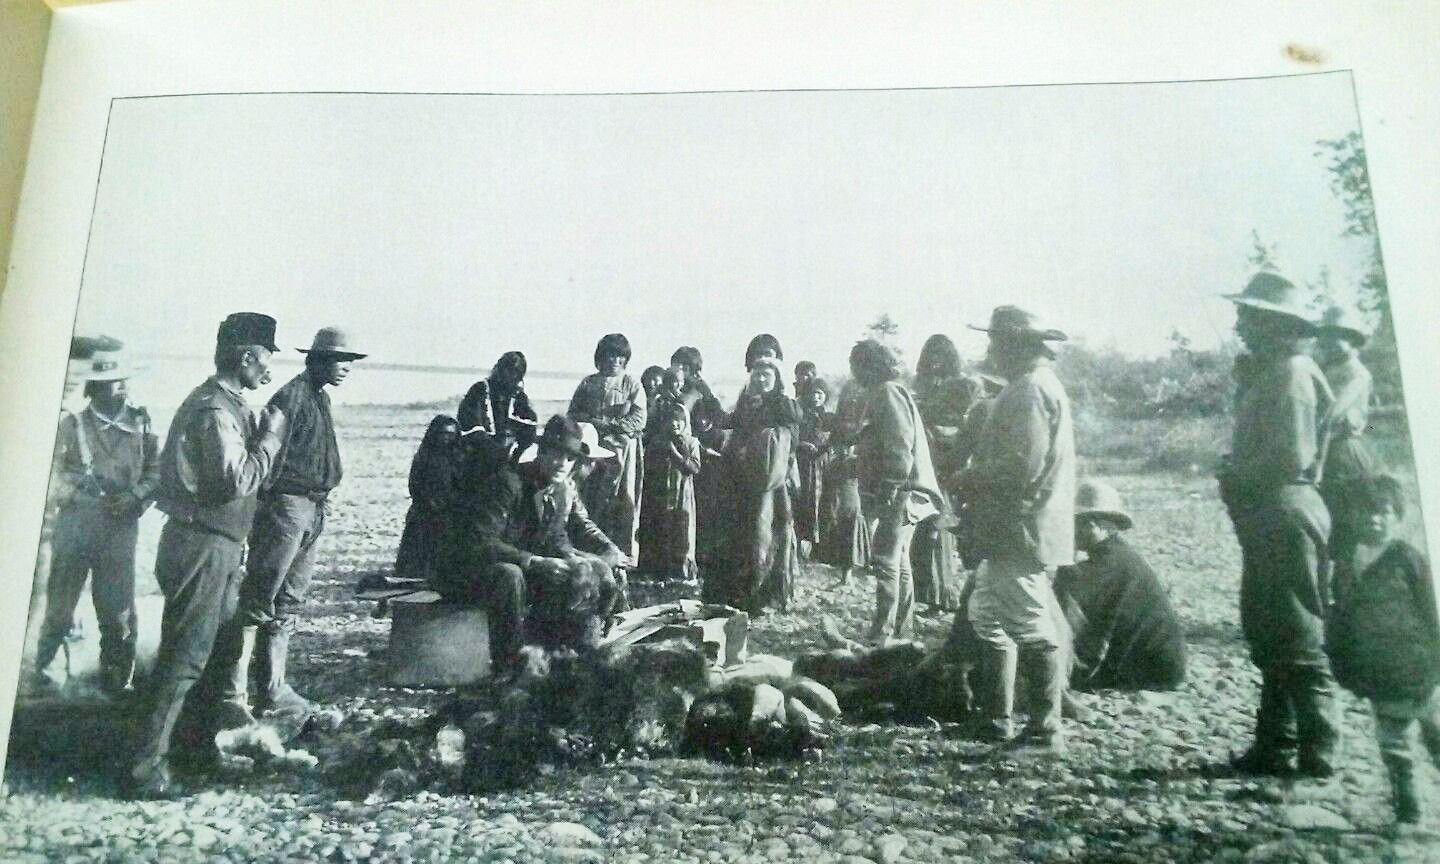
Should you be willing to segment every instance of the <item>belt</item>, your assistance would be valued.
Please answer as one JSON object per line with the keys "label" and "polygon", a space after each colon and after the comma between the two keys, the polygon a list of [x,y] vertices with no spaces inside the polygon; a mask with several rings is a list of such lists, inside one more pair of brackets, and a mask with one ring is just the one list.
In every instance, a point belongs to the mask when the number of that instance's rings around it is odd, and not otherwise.
{"label": "belt", "polygon": [[316,503],[323,503],[328,499],[329,490],[322,491],[303,489],[295,487],[274,487],[264,492],[261,497],[269,498],[279,495],[289,495],[307,498]]}

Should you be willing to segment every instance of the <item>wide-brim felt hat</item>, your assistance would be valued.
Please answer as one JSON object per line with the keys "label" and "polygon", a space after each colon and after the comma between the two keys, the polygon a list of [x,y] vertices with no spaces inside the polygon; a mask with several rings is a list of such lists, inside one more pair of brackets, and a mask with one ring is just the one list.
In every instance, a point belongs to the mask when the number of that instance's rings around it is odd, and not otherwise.
{"label": "wide-brim felt hat", "polygon": [[1083,480],[1078,485],[1075,503],[1075,517],[1087,516],[1103,518],[1115,523],[1123,530],[1133,527],[1133,519],[1124,507],[1120,493],[1113,486],[1098,480]]}
{"label": "wide-brim felt hat", "polygon": [[1370,326],[1358,309],[1352,306],[1342,306],[1336,305],[1327,309],[1322,316],[1318,326],[1322,330],[1337,330],[1350,334],[1362,344],[1370,337]]}
{"label": "wide-brim felt hat", "polygon": [[87,381],[111,381],[128,379],[143,367],[133,363],[120,351],[97,350],[87,359],[71,361],[74,365],[73,370],[77,376]]}
{"label": "wide-brim felt hat", "polygon": [[281,350],[275,343],[276,321],[273,317],[260,313],[240,312],[229,315],[221,323],[217,331],[217,345],[230,346],[259,345],[273,352]]}
{"label": "wide-brim felt hat", "polygon": [[330,356],[342,359],[357,360],[365,358],[369,354],[355,351],[349,340],[348,333],[339,327],[327,326],[317,331],[310,348],[296,349],[302,353]]}
{"label": "wide-brim felt hat", "polygon": [[967,325],[970,329],[1003,338],[1027,337],[1043,341],[1068,341],[1068,335],[1057,329],[1043,327],[1037,314],[1013,305],[1003,305],[995,308],[992,312],[988,326]]}
{"label": "wide-brim felt hat", "polygon": [[601,445],[598,429],[592,424],[587,422],[580,422],[576,424],[580,428],[582,446],[584,450],[583,454],[586,458],[597,459],[612,458],[617,454]]}
{"label": "wide-brim felt hat", "polygon": [[[542,433],[535,442],[536,452],[542,449],[555,449],[574,458],[607,458],[616,454],[600,445],[598,432],[592,423],[577,423],[563,414],[558,414],[551,417],[547,422]],[[516,461],[530,461],[522,458]]]}
{"label": "wide-brim felt hat", "polygon": [[1238,305],[1288,317],[1314,327],[1316,323],[1306,304],[1301,289],[1280,275],[1268,272],[1260,272],[1255,275],[1240,293],[1220,295]]}

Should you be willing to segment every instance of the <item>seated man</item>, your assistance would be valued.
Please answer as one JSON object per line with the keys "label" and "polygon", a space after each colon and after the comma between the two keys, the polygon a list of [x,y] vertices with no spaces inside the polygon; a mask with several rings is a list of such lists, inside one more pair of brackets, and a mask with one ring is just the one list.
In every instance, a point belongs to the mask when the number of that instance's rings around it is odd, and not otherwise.
{"label": "seated man", "polygon": [[1082,481],[1076,494],[1076,547],[1087,554],[1087,560],[1058,570],[1054,589],[1073,631],[1075,654],[1070,686],[1075,689],[1170,690],[1184,680],[1186,659],[1183,631],[1152,568],[1120,536],[1134,524],[1123,508],[1118,491],[1099,481]]}
{"label": "seated man", "polygon": [[501,467],[485,484],[461,491],[433,579],[437,591],[450,598],[483,602],[489,614],[492,655],[499,670],[512,670],[526,640],[548,647],[596,646],[617,598],[612,569],[627,563],[621,552],[589,518],[570,475],[578,460],[609,457],[611,453],[588,443],[579,425],[561,415],[547,422],[534,460]]}

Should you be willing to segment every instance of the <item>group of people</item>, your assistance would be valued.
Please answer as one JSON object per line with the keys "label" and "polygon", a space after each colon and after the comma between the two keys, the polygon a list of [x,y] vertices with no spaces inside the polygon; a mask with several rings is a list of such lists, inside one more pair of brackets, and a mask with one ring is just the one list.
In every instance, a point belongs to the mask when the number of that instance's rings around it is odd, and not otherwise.
{"label": "group of people", "polygon": [[306,353],[305,370],[279,389],[258,414],[247,405],[242,393],[270,382],[270,359],[277,350],[274,319],[254,312],[229,315],[217,330],[213,375],[190,393],[176,412],[162,446],[145,409],[129,403],[127,383],[134,370],[117,339],[79,336],[72,344],[72,379],[84,382],[85,408],[62,414],[50,491],[56,510],[35,661],[35,686],[54,687],[47,673],[70,632],[80,592],[89,578],[100,632],[102,690],[117,699],[134,691],[137,627],[134,560],[139,517],[154,503],[166,515],[153,572],[165,597],[160,646],[149,678],[128,785],[133,795],[166,798],[180,793],[170,771],[171,744],[178,726],[211,731],[254,723],[256,714],[305,718],[315,707],[288,683],[289,641],[311,578],[330,493],[343,478],[327,388],[340,385],[363,354],[354,350],[343,330],[329,326],[318,331]]}
{"label": "group of people", "polygon": [[[913,638],[916,603],[959,609],[944,651],[963,652],[976,674],[975,737],[1046,754],[1065,750],[1062,709],[1067,688],[1174,688],[1185,676],[1184,636],[1157,577],[1122,536],[1134,523],[1114,488],[1078,477],[1071,405],[1053,364],[1066,335],[1013,305],[992,311],[985,360],[965,374],[952,341],[940,334],[927,341],[910,387],[894,352],[876,339],[859,341],[849,353],[849,383],[836,395],[810,362],[795,367],[794,399],[786,391],[779,340],[761,333],[746,348],[747,385],[728,411],[703,379],[700,352],[686,345],[636,379],[626,336],[606,334],[566,410],[542,423],[525,391],[526,356],[510,350],[464,396],[455,415],[433,419],[409,471],[411,500],[395,568],[457,601],[484,604],[491,616],[491,654],[502,675],[515,668],[522,645],[595,646],[624,597],[629,572],[698,583],[703,597],[758,614],[790,605],[803,558],[874,574],[875,605],[867,637],[877,647]],[[101,631],[103,687],[123,693],[134,677],[134,523],[153,501],[167,515],[154,571],[166,599],[162,638],[130,780],[135,795],[170,796],[169,743],[181,720],[219,728],[253,721],[253,711],[303,713],[313,707],[286,682],[289,637],[309,580],[330,494],[343,475],[325,388],[342,384],[358,354],[338,327],[317,332],[302,372],[254,414],[242,394],[268,381],[276,323],[266,315],[236,312],[217,331],[214,374],[184,400],[161,447],[145,411],[128,403],[120,346],[75,340],[89,405],[63,418],[56,459],[54,557],[36,664],[42,672],[63,645],[85,577],[91,575]],[[1219,472],[1220,490],[1242,548],[1241,625],[1263,682],[1253,745],[1233,762],[1240,771],[1328,776],[1335,768],[1334,681],[1372,699],[1400,820],[1419,818],[1407,734],[1418,721],[1430,752],[1440,760],[1440,638],[1425,557],[1393,534],[1405,501],[1364,442],[1371,379],[1358,357],[1366,329],[1340,309],[1313,321],[1292,283],[1261,272],[1233,300],[1241,342],[1233,440]],[[1018,681],[1024,681],[1028,723],[1017,736],[1012,721]]]}

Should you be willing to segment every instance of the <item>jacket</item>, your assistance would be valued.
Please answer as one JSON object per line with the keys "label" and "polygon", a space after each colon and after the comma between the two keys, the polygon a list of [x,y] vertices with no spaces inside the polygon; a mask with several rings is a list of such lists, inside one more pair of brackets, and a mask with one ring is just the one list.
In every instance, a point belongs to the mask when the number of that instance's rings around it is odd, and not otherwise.
{"label": "jacket", "polygon": [[212,377],[189,393],[173,418],[160,459],[157,507],[171,518],[226,537],[237,542],[243,541],[251,529],[258,494],[282,442],[274,433],[258,435],[252,415],[242,395]]}

